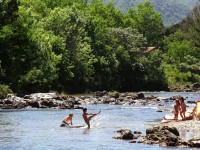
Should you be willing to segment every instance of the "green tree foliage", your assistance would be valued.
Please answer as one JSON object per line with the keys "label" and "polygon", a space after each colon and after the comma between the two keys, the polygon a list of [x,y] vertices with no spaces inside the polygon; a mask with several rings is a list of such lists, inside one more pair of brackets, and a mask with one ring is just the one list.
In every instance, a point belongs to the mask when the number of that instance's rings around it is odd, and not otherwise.
{"label": "green tree foliage", "polygon": [[[159,44],[157,40],[161,33],[162,21],[159,14],[154,11],[152,6],[149,2],[139,5],[138,10],[129,10],[134,14],[123,14],[120,10],[115,8],[113,3],[103,4],[102,0],[93,0],[89,3],[85,0],[78,0],[74,1],[70,0],[64,1],[40,0],[21,0],[17,5],[17,9],[12,13],[17,15],[13,21],[13,15],[8,16],[7,20],[12,19],[12,21],[5,21],[1,24],[0,37],[0,54],[1,65],[0,70],[2,70],[1,79],[2,84],[9,85],[16,92],[46,92],[50,90],[55,90],[69,92],[81,92],[99,90],[119,90],[124,91],[137,90],[141,90],[148,85],[153,85],[154,81],[159,84],[159,82],[164,82],[162,70],[159,66],[160,60],[155,65],[153,60],[160,55],[148,55],[144,56],[143,52],[145,47],[151,44]],[[152,91],[157,88],[165,89],[165,86],[151,86]],[[158,79],[152,81],[152,77]],[[7,9],[6,6],[1,8]]]}
{"label": "green tree foliage", "polygon": [[0,3],[0,21],[1,19],[0,26],[0,30],[2,26],[12,23],[18,16],[17,13],[18,8],[18,4],[17,0],[1,0]]}
{"label": "green tree foliage", "polygon": [[[186,35],[190,34],[188,32],[184,32],[179,30],[172,34],[168,37],[165,38],[165,43],[167,46],[167,52],[165,56],[165,62],[162,64],[165,66],[165,70],[166,76],[168,80],[169,85],[173,86],[173,85],[198,82],[200,81],[200,75],[199,77],[200,70],[199,63],[200,65],[199,56],[198,47],[196,47],[192,39],[189,40]],[[187,30],[190,31],[190,30],[191,29]]]}
{"label": "green tree foliage", "polygon": [[[4,75],[4,72],[1,66],[1,59],[0,62],[0,78],[2,79]],[[2,82],[1,79],[0,82]]]}
{"label": "green tree foliage", "polygon": [[2,84],[0,84],[0,99],[2,99],[6,97],[8,95],[6,94],[12,93],[12,91],[9,87],[9,86]]}
{"label": "green tree foliage", "polygon": [[[114,50],[115,57],[118,63],[117,64],[117,68],[118,68],[114,76],[113,84],[115,84],[117,89],[129,91],[132,89],[136,90],[140,90],[135,88],[136,87],[140,86],[138,81],[144,79],[141,75],[142,70],[139,68],[137,56],[141,54],[143,51],[142,47],[146,42],[146,38],[136,30],[134,30],[131,28],[123,28],[125,29],[119,28],[112,28],[111,31],[110,35],[112,36],[112,46]],[[118,83],[115,82],[118,81]]]}
{"label": "green tree foliage", "polygon": [[[150,0],[150,1],[153,5],[155,9],[155,11],[159,12],[161,14],[164,21],[165,26],[170,26],[179,22],[183,19],[188,15],[189,11],[191,11],[198,2],[198,0]],[[140,3],[144,3],[148,0],[104,0],[105,3],[109,2],[113,2],[115,4],[116,8],[118,8],[124,12],[126,12],[131,8],[137,8],[138,4]]]}
{"label": "green tree foliage", "polygon": [[[188,55],[195,56],[196,52],[196,50],[194,46],[193,45],[192,41],[184,40],[183,37],[183,33],[180,31],[178,31],[176,32],[167,38],[166,37],[165,42],[167,45],[168,53],[167,51],[168,60],[174,63],[178,64],[186,61],[185,55],[186,56]],[[171,40],[173,41],[170,41]]]}
{"label": "green tree foliage", "polygon": [[148,54],[146,55],[148,56],[143,56],[143,57],[139,59],[140,65],[143,69],[143,73],[144,77],[141,81],[144,85],[149,85],[143,90],[149,90],[149,89],[153,90],[162,89],[168,89],[168,85],[167,78],[165,76],[165,68],[161,65],[163,62],[163,54],[158,49]]}
{"label": "green tree foliage", "polygon": [[200,35],[199,37],[200,33],[200,4],[196,6],[193,10],[183,22],[181,25],[181,27],[182,31],[186,34],[184,34],[184,38],[188,40],[193,40],[191,41],[195,44],[194,45],[197,49],[196,55],[199,59],[200,57]]}
{"label": "green tree foliage", "polygon": [[142,4],[143,3],[138,4],[138,9],[129,9],[128,13],[127,14],[127,22],[128,26],[130,25],[134,28],[138,29],[138,31],[144,35],[147,39],[148,45],[152,45],[157,46],[159,45],[162,39],[163,27],[163,23],[161,15],[158,12],[154,11],[153,5],[148,1],[146,3]]}
{"label": "green tree foliage", "polygon": [[13,0],[14,1],[1,1],[1,15],[2,19],[0,31],[0,57],[2,69],[3,69],[5,74],[1,81],[8,85],[13,84],[12,87],[14,90],[14,85],[16,84],[18,79],[20,75],[16,72],[23,72],[23,67],[25,68],[26,64],[24,62],[26,53],[23,53],[26,46],[22,48],[24,46],[21,45],[25,44],[26,39],[24,31],[22,33],[21,27],[18,26],[17,21],[19,15],[18,14],[18,5],[20,4]]}

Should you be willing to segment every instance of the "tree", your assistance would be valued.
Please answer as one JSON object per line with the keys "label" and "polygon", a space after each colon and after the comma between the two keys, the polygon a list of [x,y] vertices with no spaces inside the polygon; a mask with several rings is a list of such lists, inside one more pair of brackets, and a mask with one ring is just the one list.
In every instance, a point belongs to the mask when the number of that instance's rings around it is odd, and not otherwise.
{"label": "tree", "polygon": [[14,21],[15,21],[18,16],[17,14],[18,8],[18,4],[19,4],[17,0],[4,0],[0,1],[0,21],[1,19],[0,28],[1,30],[1,27],[5,25],[10,24]]}
{"label": "tree", "polygon": [[199,38],[200,32],[200,5],[197,5],[193,10],[183,22],[181,25],[181,28],[182,30],[185,34],[184,38],[188,40],[192,40],[193,44],[194,42],[195,47],[197,47],[197,51],[196,55],[199,59],[200,57],[200,36]]}
{"label": "tree", "polygon": [[164,29],[162,18],[160,14],[158,12],[154,11],[153,5],[149,2],[151,1],[148,1],[143,4],[142,3],[138,4],[138,9],[135,9],[131,8],[128,10],[127,17],[128,18],[126,21],[131,27],[135,28],[147,38],[148,45],[155,46],[159,46],[160,43],[162,39],[163,33],[163,27]]}
{"label": "tree", "polygon": [[196,49],[196,48],[193,44],[193,42],[185,39],[185,33],[179,30],[173,34],[168,37],[165,38],[165,43],[167,47],[167,51],[165,56],[165,60],[163,63],[164,69],[165,67],[165,72],[168,82],[169,86],[197,82],[198,82],[200,78],[199,73],[199,67],[197,67],[199,64],[199,59],[196,59],[198,55]]}

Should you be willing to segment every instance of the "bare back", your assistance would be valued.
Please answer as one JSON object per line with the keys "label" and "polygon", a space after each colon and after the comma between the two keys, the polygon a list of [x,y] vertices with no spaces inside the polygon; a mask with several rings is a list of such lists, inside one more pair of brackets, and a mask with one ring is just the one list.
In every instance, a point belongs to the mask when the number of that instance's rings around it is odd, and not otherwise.
{"label": "bare back", "polygon": [[179,110],[179,105],[174,105],[174,114],[178,114]]}
{"label": "bare back", "polygon": [[181,103],[181,111],[184,112],[186,111],[186,104],[185,103]]}

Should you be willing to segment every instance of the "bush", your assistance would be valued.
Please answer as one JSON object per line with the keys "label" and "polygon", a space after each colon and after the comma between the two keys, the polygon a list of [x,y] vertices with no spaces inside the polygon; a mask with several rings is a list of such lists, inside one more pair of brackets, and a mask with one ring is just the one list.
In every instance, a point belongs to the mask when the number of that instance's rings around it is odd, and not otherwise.
{"label": "bush", "polygon": [[8,85],[0,84],[0,99],[4,98],[8,95],[6,94],[13,93],[11,89],[10,89]]}

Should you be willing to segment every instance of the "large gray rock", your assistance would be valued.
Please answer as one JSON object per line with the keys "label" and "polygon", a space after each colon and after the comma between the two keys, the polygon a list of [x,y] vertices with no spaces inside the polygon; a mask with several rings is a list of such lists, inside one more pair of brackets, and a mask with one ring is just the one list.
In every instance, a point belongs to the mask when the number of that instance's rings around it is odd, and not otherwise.
{"label": "large gray rock", "polygon": [[31,101],[30,102],[29,100],[28,105],[34,108],[39,108],[40,106],[39,102],[34,100]]}
{"label": "large gray rock", "polygon": [[134,136],[131,130],[125,129],[120,130],[116,131],[121,134],[118,136],[113,137],[116,139],[130,140],[133,140]]}
{"label": "large gray rock", "polygon": [[155,127],[146,129],[146,135],[144,139],[146,140],[144,140],[145,142],[143,143],[151,143],[153,144],[158,143],[162,146],[178,146],[179,144],[179,139],[180,141],[179,134],[178,130],[174,127],[162,126],[164,127]]}
{"label": "large gray rock", "polygon": [[197,138],[193,138],[188,141],[188,146],[193,147],[195,147],[200,148],[200,138],[198,137],[199,138],[195,137]]}
{"label": "large gray rock", "polygon": [[138,99],[144,99],[145,97],[143,93],[138,93],[137,96]]}

